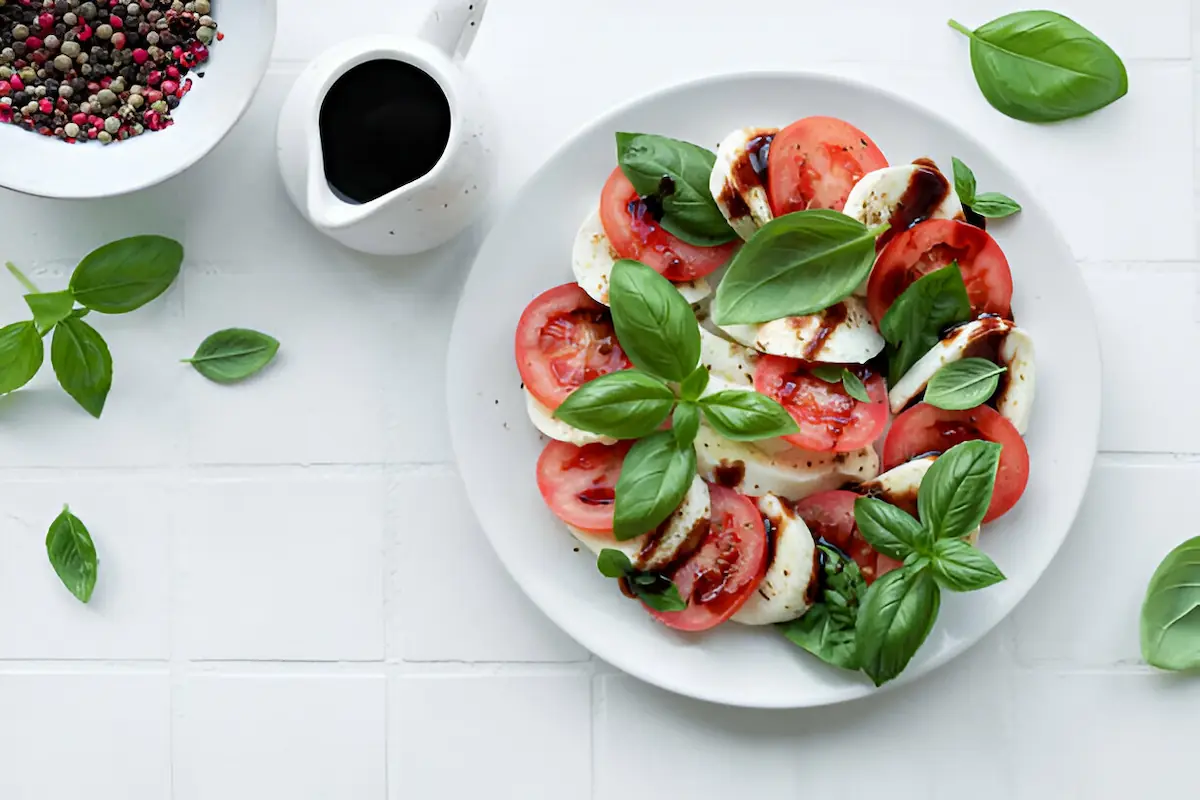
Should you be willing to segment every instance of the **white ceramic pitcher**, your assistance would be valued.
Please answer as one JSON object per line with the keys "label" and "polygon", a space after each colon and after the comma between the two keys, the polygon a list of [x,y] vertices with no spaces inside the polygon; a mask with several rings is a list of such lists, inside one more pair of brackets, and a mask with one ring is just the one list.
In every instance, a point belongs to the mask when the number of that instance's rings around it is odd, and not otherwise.
{"label": "white ceramic pitcher", "polygon": [[[277,137],[278,162],[288,194],[301,213],[321,232],[358,251],[386,255],[410,254],[430,249],[451,239],[478,217],[493,181],[494,164],[488,139],[483,98],[461,64],[480,26],[487,0],[438,0],[416,39],[382,34],[363,38],[333,47],[316,58],[299,77],[280,114]],[[432,170],[418,179],[368,203],[356,204],[337,197],[326,180],[319,127],[320,108],[328,91],[341,76],[358,65],[377,59],[393,59],[416,66],[436,80],[447,98],[451,115],[450,138],[440,159]],[[397,145],[403,146],[403,131],[399,131]]]}

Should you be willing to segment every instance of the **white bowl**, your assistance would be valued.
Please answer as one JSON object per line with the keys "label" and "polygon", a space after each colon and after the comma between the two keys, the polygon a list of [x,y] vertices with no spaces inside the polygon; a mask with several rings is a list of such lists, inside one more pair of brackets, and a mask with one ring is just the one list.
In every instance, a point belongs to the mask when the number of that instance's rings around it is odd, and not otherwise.
{"label": "white bowl", "polygon": [[206,75],[204,79],[191,74],[195,86],[173,113],[175,124],[164,130],[145,134],[106,146],[95,142],[81,142],[73,145],[9,124],[0,125],[0,187],[51,198],[82,199],[119,195],[152,186],[184,171],[211,151],[225,136],[247,108],[268,67],[276,29],[276,0],[213,0],[213,14],[225,39],[210,46],[210,60],[198,69]]}
{"label": "white bowl", "polygon": [[609,113],[577,134],[540,169],[497,219],[467,281],[454,325],[449,355],[448,400],[454,447],[469,498],[492,545],[519,585],[552,620],[588,649],[619,668],[666,689],[714,702],[757,707],[815,706],[853,699],[876,691],[863,675],[831,668],[787,642],[776,630],[728,624],[706,634],[688,635],[660,626],[598,573],[591,553],[575,551],[575,542],[544,505],[535,483],[535,464],[544,442],[529,422],[513,352],[515,325],[527,302],[545,289],[571,280],[571,242],[581,219],[596,208],[602,185],[614,166],[614,131],[648,131],[712,145],[735,127],[785,124],[804,115],[842,116],[868,133],[895,164],[925,155],[948,167],[953,154],[974,168],[981,186],[1011,195],[1024,205],[1022,214],[989,226],[1011,263],[1015,285],[1013,307],[1018,321],[1031,332],[1037,345],[1038,393],[1027,439],[1032,477],[1017,508],[986,528],[980,543],[1009,578],[986,591],[945,595],[936,628],[895,685],[913,680],[964,651],[1004,618],[1040,577],[1067,535],[1085,490],[1096,450],[1100,415],[1100,364],[1094,315],[1083,279],[1052,217],[1014,172],[951,121],[869,85],[818,75],[775,73],[716,77],[666,90]]}

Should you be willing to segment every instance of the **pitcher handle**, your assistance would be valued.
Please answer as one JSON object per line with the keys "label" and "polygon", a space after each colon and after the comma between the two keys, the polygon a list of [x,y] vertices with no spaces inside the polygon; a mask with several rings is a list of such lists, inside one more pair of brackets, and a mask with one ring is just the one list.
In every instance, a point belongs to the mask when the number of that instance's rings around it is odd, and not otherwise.
{"label": "pitcher handle", "polygon": [[436,0],[434,7],[427,17],[419,33],[421,38],[437,47],[452,58],[461,58],[466,56],[476,36],[487,4],[487,0]]}

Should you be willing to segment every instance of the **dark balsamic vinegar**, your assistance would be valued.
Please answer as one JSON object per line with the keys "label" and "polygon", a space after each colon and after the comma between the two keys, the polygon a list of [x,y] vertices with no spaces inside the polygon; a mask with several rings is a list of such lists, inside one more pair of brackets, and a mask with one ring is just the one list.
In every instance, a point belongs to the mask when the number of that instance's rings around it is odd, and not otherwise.
{"label": "dark balsamic vinegar", "polygon": [[450,107],[445,94],[435,79],[415,66],[395,60],[377,59],[354,67],[338,79],[329,90],[321,107],[319,122],[325,174],[331,189],[346,202],[367,203],[408,184],[430,172],[439,161],[448,144],[451,125]]}

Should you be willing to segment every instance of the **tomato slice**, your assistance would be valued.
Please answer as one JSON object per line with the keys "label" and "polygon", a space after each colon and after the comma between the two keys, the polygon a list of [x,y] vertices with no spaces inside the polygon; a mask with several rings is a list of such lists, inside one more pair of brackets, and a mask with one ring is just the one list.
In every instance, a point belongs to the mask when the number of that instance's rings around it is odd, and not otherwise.
{"label": "tomato slice", "polygon": [[736,246],[736,242],[710,247],[697,246],[685,242],[663,229],[619,167],[611,174],[603,189],[600,205],[601,222],[612,247],[618,257],[640,261],[672,281],[681,282],[689,281],[708,275],[726,264],[732,256]]}
{"label": "tomato slice", "polygon": [[782,130],[771,143],[768,159],[768,190],[771,209],[776,217],[797,211],[812,209],[828,209],[842,211],[849,194],[856,183],[868,172],[888,166],[888,162],[881,151],[866,134],[854,126],[837,118],[816,116],[798,120]]}
{"label": "tomato slice", "polygon": [[669,576],[689,605],[685,611],[662,612],[647,608],[655,618],[670,627],[686,631],[700,631],[712,628],[728,619],[740,609],[760,583],[767,569],[767,540],[762,517],[752,500],[728,488],[709,484],[712,508],[710,531],[698,549]]}
{"label": "tomato slice", "polygon": [[985,313],[1011,318],[1012,277],[1009,265],[1000,247],[986,231],[959,220],[938,219],[923,221],[894,237],[879,255],[868,284],[868,308],[878,324],[888,309],[908,286],[924,275],[957,261],[964,280],[974,315]]}
{"label": "tomato slice", "polygon": [[759,358],[755,373],[755,387],[757,391],[781,403],[800,427],[800,432],[782,438],[798,447],[815,452],[850,452],[871,444],[883,433],[888,421],[887,391],[884,379],[868,367],[861,365],[847,365],[848,369],[862,379],[873,402],[864,403],[851,397],[841,384],[828,383],[811,374],[806,363],[795,359],[764,355]]}
{"label": "tomato slice", "polygon": [[590,444],[582,447],[560,441],[550,441],[539,458],[537,469],[537,484],[545,502],[552,512],[565,523],[592,533],[611,532],[613,528],[615,489],[625,457],[632,445],[632,441],[620,442],[614,445]]}
{"label": "tomato slice", "polygon": [[527,306],[518,323],[515,346],[517,366],[526,388],[546,407],[554,410],[580,385],[602,375],[627,368],[631,365],[617,341],[609,309],[593,300],[575,283],[554,287],[538,296]]}
{"label": "tomato slice", "polygon": [[853,492],[842,490],[833,490],[811,495],[795,505],[796,512],[806,523],[815,540],[824,540],[855,561],[859,566],[866,581],[870,583],[880,576],[898,567],[900,563],[877,552],[860,533],[854,514],[854,503],[861,496]]}
{"label": "tomato slice", "polygon": [[984,440],[1001,444],[1002,448],[993,498],[983,522],[989,522],[1003,515],[1017,503],[1026,488],[1030,468],[1029,455],[1025,442],[1012,424],[991,407],[981,406],[965,411],[949,411],[922,403],[907,410],[894,420],[883,448],[883,468],[887,470],[904,463],[919,455],[944,452],[965,441]]}

